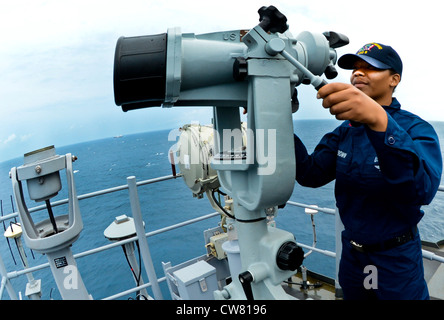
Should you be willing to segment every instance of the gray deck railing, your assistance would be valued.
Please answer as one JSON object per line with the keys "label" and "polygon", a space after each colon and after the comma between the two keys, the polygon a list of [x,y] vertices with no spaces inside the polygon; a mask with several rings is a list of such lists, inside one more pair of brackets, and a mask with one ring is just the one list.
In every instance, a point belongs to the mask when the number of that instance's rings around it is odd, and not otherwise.
{"label": "gray deck railing", "polygon": [[[136,236],[75,254],[74,258],[80,258],[117,247],[137,240],[141,246],[141,256],[149,282],[140,286],[136,286],[131,289],[120,292],[103,299],[108,300],[116,299],[148,287],[152,287],[154,298],[159,299],[163,298],[159,288],[159,283],[166,281],[165,277],[157,278],[152,262],[150,252],[147,241],[147,237],[153,236],[218,216],[219,212],[215,212],[165,227],[151,232],[145,233],[143,227],[136,229]],[[127,184],[90,193],[77,196],[79,200],[95,197],[111,193],[128,189],[129,193],[132,214],[136,224],[142,226],[140,205],[137,193],[137,187],[177,178],[179,175],[169,175],[152,179],[136,182],[135,177],[128,177]],[[45,263],[25,269],[7,272],[1,254],[0,257],[0,274],[1,278],[0,289],[0,300],[3,296],[4,290],[6,289],[11,300],[18,299],[17,295],[9,280],[29,273],[49,267],[49,263]],[[314,209],[327,214],[335,215],[336,210],[328,208],[321,208],[311,205],[288,201],[287,204],[303,208]],[[297,243],[302,247],[325,255],[331,257],[336,257],[336,253],[326,250],[319,249],[314,245],[308,245]],[[429,251],[423,250],[423,257],[430,260],[434,260],[444,263],[444,258],[440,257]],[[12,219],[18,216],[18,212],[14,212],[0,217],[0,222]],[[57,206],[68,203],[68,198],[51,203],[52,206]],[[30,213],[42,210],[47,206],[37,206],[29,209]],[[444,191],[444,185],[439,187],[439,191]]]}

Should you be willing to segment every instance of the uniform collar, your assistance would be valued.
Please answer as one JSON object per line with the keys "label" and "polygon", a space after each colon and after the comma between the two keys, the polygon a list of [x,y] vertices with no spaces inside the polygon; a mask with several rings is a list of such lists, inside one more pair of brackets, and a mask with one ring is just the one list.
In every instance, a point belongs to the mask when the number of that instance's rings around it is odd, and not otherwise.
{"label": "uniform collar", "polygon": [[383,108],[388,108],[395,109],[397,110],[401,108],[401,105],[397,99],[397,98],[393,97],[395,98],[392,98],[392,103],[388,106],[383,106]]}

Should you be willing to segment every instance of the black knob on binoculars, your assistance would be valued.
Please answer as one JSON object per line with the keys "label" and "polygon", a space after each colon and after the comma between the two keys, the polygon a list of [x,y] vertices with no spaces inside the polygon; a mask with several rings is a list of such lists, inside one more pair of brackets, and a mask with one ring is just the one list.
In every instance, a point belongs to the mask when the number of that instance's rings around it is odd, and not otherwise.
{"label": "black knob on binoculars", "polygon": [[336,78],[338,75],[338,73],[336,69],[333,65],[329,65],[324,72],[324,73],[328,80],[329,78],[330,80]]}
{"label": "black knob on binoculars", "polygon": [[346,36],[340,33],[330,31],[328,32],[324,32],[323,34],[327,39],[329,42],[329,44],[330,48],[334,48],[335,49],[349,44],[349,38]]}
{"label": "black knob on binoculars", "polygon": [[233,65],[233,78],[237,81],[243,81],[248,75],[248,68],[247,61],[245,58],[241,57],[237,57]]}
{"label": "black knob on binoculars", "polygon": [[287,19],[276,7],[272,6],[267,7],[263,6],[258,11],[260,16],[259,20],[260,22],[259,26],[266,32],[276,33],[277,32],[281,33],[285,32],[288,28]]}
{"label": "black knob on binoculars", "polygon": [[294,271],[302,264],[304,257],[304,253],[301,247],[297,246],[298,245],[290,240],[282,245],[278,251],[276,258],[276,262],[278,267],[282,270],[289,270]]}

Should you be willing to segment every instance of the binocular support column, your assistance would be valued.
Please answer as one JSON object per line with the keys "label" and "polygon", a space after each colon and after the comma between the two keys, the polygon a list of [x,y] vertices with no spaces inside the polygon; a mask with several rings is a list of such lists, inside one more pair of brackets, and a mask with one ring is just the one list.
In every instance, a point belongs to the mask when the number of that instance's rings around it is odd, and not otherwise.
{"label": "binocular support column", "polygon": [[[291,276],[292,271],[279,270],[276,265],[276,257],[281,244],[290,241],[294,241],[293,236],[287,232],[273,227],[268,227],[263,210],[248,211],[241,206],[235,205],[236,216],[243,221],[246,218],[255,222],[244,222],[236,221],[236,226],[240,250],[242,266],[242,270],[246,270],[252,275],[251,288],[251,297],[248,296],[248,291],[241,288],[244,292],[247,299],[264,300],[268,300],[272,299],[283,300],[291,298],[285,292],[280,284],[287,277]],[[283,273],[286,276],[282,277]]]}
{"label": "binocular support column", "polygon": [[56,251],[46,253],[52,273],[63,300],[87,300],[92,299],[88,293],[81,276],[77,268],[77,265],[72,253],[70,247],[65,247]]}
{"label": "binocular support column", "polygon": [[[245,290],[246,286],[244,278],[233,282],[222,291],[214,293],[216,298],[235,299],[290,299],[280,284],[295,273],[294,262],[289,262],[290,268],[283,267],[278,262],[281,251],[289,243],[296,247],[294,236],[290,233],[267,225],[265,209],[285,203],[290,197],[294,187],[295,163],[291,106],[291,87],[286,60],[276,60],[250,59],[248,63],[249,84],[248,101],[248,119],[246,157],[243,163],[232,161],[213,162],[213,167],[217,170],[221,185],[233,199],[233,210],[236,220],[235,226],[238,237],[242,267],[241,274],[248,273],[249,290]],[[217,107],[215,121],[219,136],[223,137],[222,129],[235,127],[232,118],[228,119],[222,115],[225,110]],[[294,260],[295,254],[291,253],[288,260]]]}

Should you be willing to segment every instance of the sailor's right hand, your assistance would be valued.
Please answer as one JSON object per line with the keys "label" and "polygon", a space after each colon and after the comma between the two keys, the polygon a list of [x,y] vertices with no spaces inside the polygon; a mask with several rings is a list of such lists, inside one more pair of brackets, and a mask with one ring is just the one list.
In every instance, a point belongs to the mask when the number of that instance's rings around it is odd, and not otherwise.
{"label": "sailor's right hand", "polygon": [[335,116],[337,120],[349,120],[365,124],[374,131],[385,132],[387,128],[388,119],[386,111],[378,103],[363,92],[350,84],[340,83],[331,83],[322,87],[318,92],[318,99],[323,99],[323,107],[329,110],[331,114]]}

